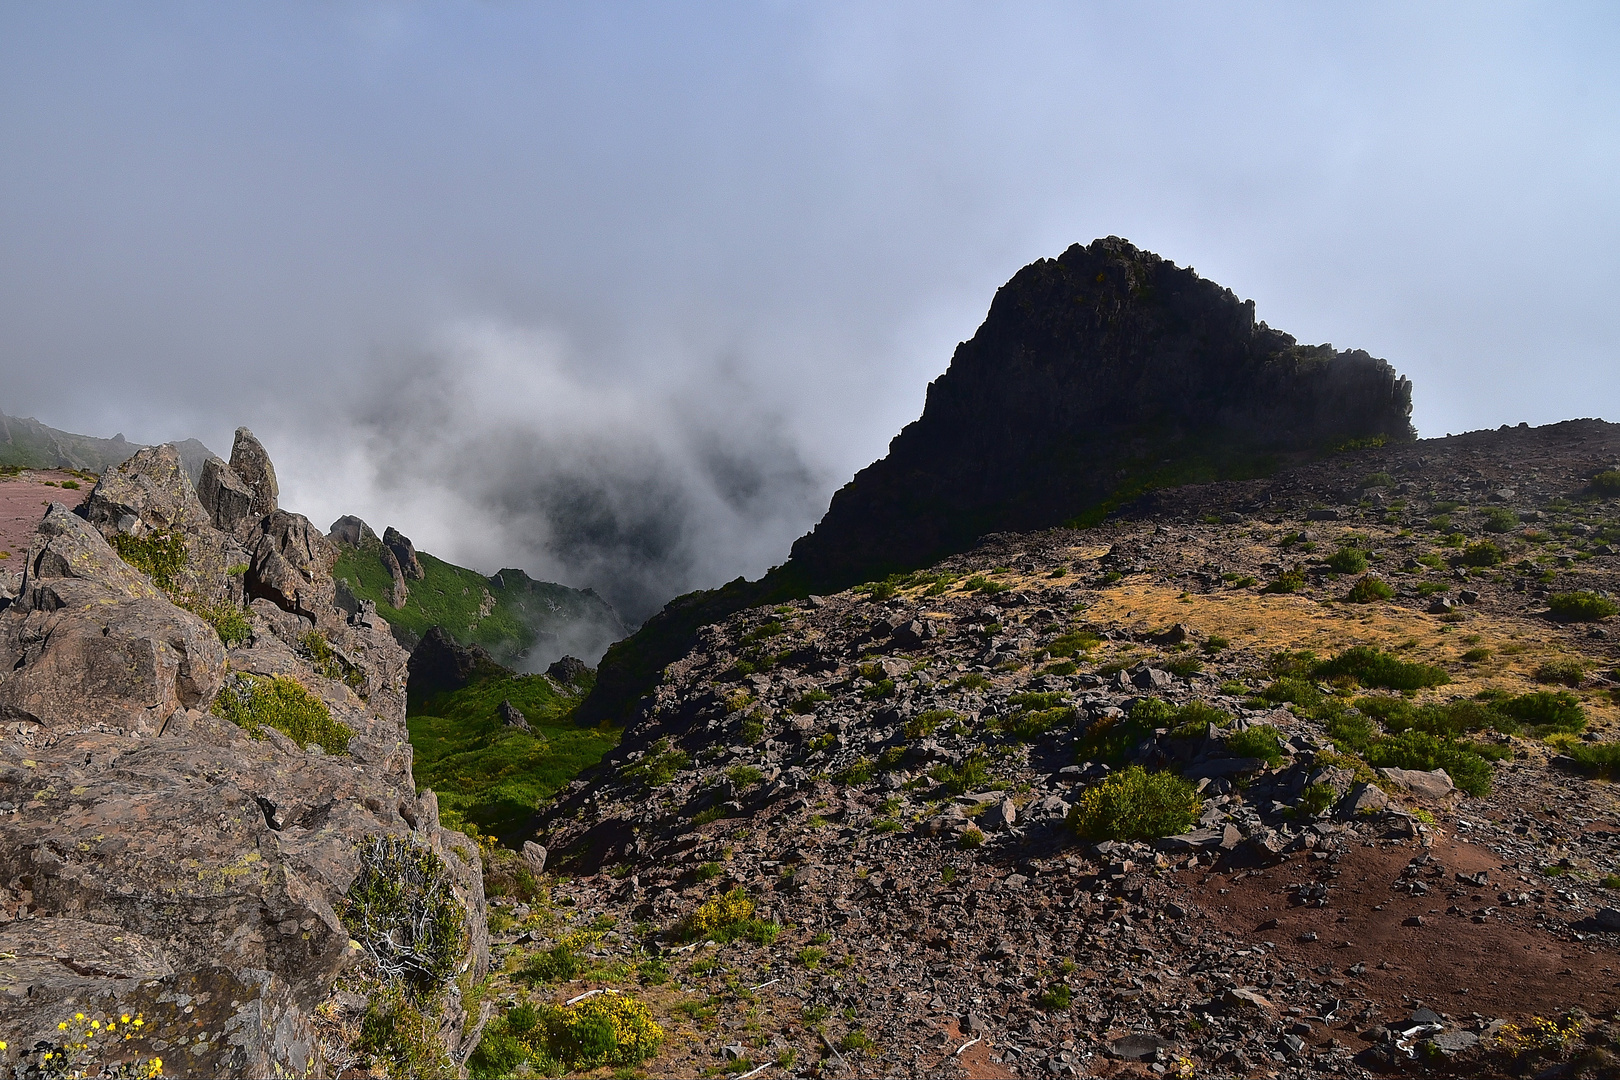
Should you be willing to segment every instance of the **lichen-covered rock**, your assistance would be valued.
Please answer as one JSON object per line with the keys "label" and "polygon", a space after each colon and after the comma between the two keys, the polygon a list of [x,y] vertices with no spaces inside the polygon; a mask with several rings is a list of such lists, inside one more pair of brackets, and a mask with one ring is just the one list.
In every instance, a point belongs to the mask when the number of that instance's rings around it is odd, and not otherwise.
{"label": "lichen-covered rock", "polygon": [[[465,927],[453,959],[454,976],[480,979],[488,965],[480,856],[470,840],[441,828],[432,792],[416,793],[405,716],[406,655],[384,627],[349,622],[332,603],[334,547],[304,518],[275,509],[274,467],[244,428],[230,466],[212,469],[211,506],[203,506],[166,447],[143,453],[99,486],[91,523],[53,505],[37,530],[11,603],[0,614],[0,902],[0,1029],[15,1048],[56,1037],[58,1023],[80,1011],[141,1012],[148,1025],[126,1047],[133,1054],[163,1056],[165,1076],[254,1076],[322,1072],[312,1016],[340,974],[365,961],[342,914],[366,841],[391,835],[432,851]],[[227,677],[233,687],[276,686],[324,725],[320,739],[290,737],[271,715],[243,718],[218,704]],[[441,988],[436,1023],[453,1060],[465,1060],[482,1020],[466,1016],[454,978]],[[246,612],[237,609],[230,653],[210,620],[242,601],[242,582],[226,559],[247,561],[238,534],[254,541],[245,586],[258,595]],[[252,490],[255,518],[241,517],[240,489]]]}
{"label": "lichen-covered rock", "polygon": [[254,513],[255,493],[228,464],[218,459],[211,459],[204,464],[198,488],[198,497],[216,529],[244,540],[258,520]]}
{"label": "lichen-covered rock", "polygon": [[86,500],[83,509],[84,517],[106,536],[121,533],[137,536],[158,533],[194,531],[211,523],[209,514],[200,501],[185,471],[178,452],[171,443],[143,449],[104,475]]}
{"label": "lichen-covered rock", "polygon": [[336,548],[304,516],[277,510],[268,515],[263,525],[263,532],[253,548],[247,578],[249,595],[269,599],[283,609],[315,621],[322,615],[337,612],[333,604],[335,592],[331,571],[338,555]]}
{"label": "lichen-covered rock", "polygon": [[241,427],[236,430],[229,467],[252,495],[249,510],[250,518],[260,519],[278,510],[279,488],[275,471],[268,453],[248,428]]}

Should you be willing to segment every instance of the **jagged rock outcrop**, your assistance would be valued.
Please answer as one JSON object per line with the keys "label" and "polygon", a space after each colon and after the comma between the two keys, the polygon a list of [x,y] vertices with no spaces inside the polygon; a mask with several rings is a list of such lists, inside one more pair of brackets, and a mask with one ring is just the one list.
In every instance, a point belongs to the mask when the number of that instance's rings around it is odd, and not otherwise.
{"label": "jagged rock outcrop", "polygon": [[344,515],[333,522],[327,531],[328,539],[336,543],[340,543],[357,548],[379,542],[378,538],[364,520],[354,515]]}
{"label": "jagged rock outcrop", "polygon": [[546,671],[546,675],[560,685],[572,685],[583,676],[589,673],[591,669],[581,659],[571,656],[565,656],[549,666]]}
{"label": "jagged rock outcrop", "polygon": [[199,499],[215,527],[223,532],[235,536],[251,528],[254,520],[254,493],[230,466],[216,457],[204,463],[198,490]]}
{"label": "jagged rock outcrop", "polygon": [[236,430],[230,462],[230,467],[251,494],[250,516],[261,517],[271,514],[278,508],[279,486],[273,465],[265,449],[248,428],[242,426]]}
{"label": "jagged rock outcrop", "polygon": [[396,559],[403,576],[415,580],[423,580],[425,574],[413,545],[409,539],[390,526],[386,528],[382,538],[383,545]]}
{"label": "jagged rock outcrop", "polygon": [[756,583],[738,579],[719,589],[679,597],[603,657],[585,717],[623,721],[667,665],[685,652],[699,627],[750,606],[830,592],[968,550],[982,535],[1094,521],[1141,492],[1195,481],[1265,474],[1287,456],[1357,440],[1410,440],[1411,382],[1365,352],[1304,345],[1256,320],[1253,301],[1113,236],[1028,265],[1002,287],[974,338],[958,347],[948,370],[930,385],[924,414],[892,440],[888,456],[864,469],[837,494],[817,528],[794,544],[790,560]]}
{"label": "jagged rock outcrop", "polygon": [[989,532],[1048,527],[1069,521],[1121,490],[1263,470],[1263,455],[1318,449],[1357,438],[1411,439],[1411,385],[1386,363],[1363,352],[1304,345],[1256,320],[1253,302],[1118,238],[1107,238],[1026,267],[1001,289],[975,338],[959,346],[947,372],[930,385],[924,414],[894,438],[888,456],[865,469],[836,494],[823,521],[793,547],[793,564],[822,587],[845,586],[961,551]]}
{"label": "jagged rock outcrop", "polygon": [[[465,920],[456,969],[478,979],[488,964],[480,858],[466,838],[440,828],[433,793],[416,794],[405,722],[406,655],[376,618],[333,607],[332,544],[302,516],[277,510],[273,465],[244,428],[230,466],[212,468],[211,507],[198,498],[171,447],[143,451],[103,477],[78,516],[58,504],[47,511],[28,553],[14,603],[0,613],[0,958],[0,1028],[15,1049],[56,1035],[58,1022],[78,1011],[143,1013],[148,1027],[125,1047],[134,1055],[162,1054],[165,1076],[252,1076],[323,1071],[312,1017],[340,974],[365,961],[340,913],[361,865],[361,840],[408,836],[438,859]],[[457,983],[442,987],[442,1031],[453,1058],[463,1062],[478,1038],[482,1018],[465,1016]],[[255,688],[276,687],[319,731],[292,737],[251,704]],[[234,478],[254,496],[247,513],[219,513]]]}
{"label": "jagged rock outcrop", "polygon": [[408,692],[414,698],[461,689],[467,685],[481,672],[499,672],[500,667],[481,646],[463,646],[441,626],[430,628],[410,655],[408,663]]}

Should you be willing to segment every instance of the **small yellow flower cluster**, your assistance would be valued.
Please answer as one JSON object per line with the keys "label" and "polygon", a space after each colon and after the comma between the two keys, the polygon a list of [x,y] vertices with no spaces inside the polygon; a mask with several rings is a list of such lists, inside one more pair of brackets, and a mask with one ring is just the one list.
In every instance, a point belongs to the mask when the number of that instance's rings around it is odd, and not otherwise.
{"label": "small yellow flower cluster", "polygon": [[[60,1041],[53,1049],[38,1049],[38,1072],[43,1076],[71,1078],[85,1077],[91,1066],[101,1065],[101,1075],[129,1076],[149,1080],[162,1076],[162,1060],[156,1057],[143,1061],[138,1058],[122,1063],[111,1074],[104,1068],[112,1058],[111,1049],[117,1042],[134,1038],[146,1024],[142,1015],[121,1014],[117,1019],[92,1018],[81,1012],[57,1024]],[[8,1048],[7,1042],[0,1041],[0,1052]],[[95,1048],[99,1039],[111,1044]]]}
{"label": "small yellow flower cluster", "polygon": [[575,1034],[605,1028],[613,1033],[614,1048],[603,1055],[610,1064],[633,1064],[652,1056],[665,1037],[663,1029],[653,1019],[646,1005],[628,995],[614,994],[601,994],[575,1004],[558,1008],[552,1013],[548,1027],[564,1037],[559,1041],[566,1045],[582,1042]]}
{"label": "small yellow flower cluster", "polygon": [[1497,1044],[1515,1056],[1530,1051],[1559,1051],[1580,1032],[1582,1025],[1579,1019],[1571,1017],[1561,1023],[1557,1020],[1536,1016],[1531,1019],[1528,1031],[1514,1023],[1505,1024],[1497,1034]]}
{"label": "small yellow flower cluster", "polygon": [[712,897],[684,919],[683,936],[689,938],[705,937],[721,929],[743,922],[753,915],[755,903],[740,886],[723,895]]}

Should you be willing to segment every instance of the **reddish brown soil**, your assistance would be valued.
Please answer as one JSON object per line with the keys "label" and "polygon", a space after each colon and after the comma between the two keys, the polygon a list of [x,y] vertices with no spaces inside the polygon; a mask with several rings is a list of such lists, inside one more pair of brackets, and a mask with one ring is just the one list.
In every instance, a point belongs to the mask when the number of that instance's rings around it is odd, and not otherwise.
{"label": "reddish brown soil", "polygon": [[[9,557],[0,561],[0,570],[9,571],[19,569],[33,534],[49,502],[59,502],[71,508],[80,505],[93,485],[68,473],[52,471],[26,471],[16,478],[0,480],[0,552],[9,553]],[[67,489],[42,483],[47,480],[52,482],[73,481],[82,485],[79,490]]]}
{"label": "reddish brown soil", "polygon": [[[1609,945],[1571,940],[1554,910],[1547,913],[1557,932],[1535,927],[1533,905],[1511,908],[1497,904],[1499,891],[1527,888],[1486,849],[1449,837],[1434,842],[1431,855],[1445,868],[1443,877],[1424,877],[1430,893],[1418,897],[1390,889],[1415,853],[1411,845],[1352,848],[1339,864],[1324,908],[1291,907],[1288,884],[1315,880],[1318,867],[1297,856],[1280,865],[1253,873],[1181,875],[1192,886],[1194,899],[1219,927],[1249,941],[1273,943],[1279,968],[1314,969],[1331,964],[1334,974],[1319,978],[1344,980],[1337,996],[1348,1002],[1369,1001],[1383,1020],[1405,1016],[1418,1002],[1438,1012],[1461,1016],[1477,1012],[1491,1018],[1515,1019],[1548,1014],[1577,1005],[1595,1014],[1620,1007],[1619,959]],[[1489,870],[1490,883],[1482,888],[1456,885],[1454,874]],[[1480,923],[1472,922],[1471,913],[1487,905],[1499,909]],[[1366,964],[1365,973],[1352,977],[1347,970],[1358,963]],[[1403,925],[1412,915],[1422,917],[1422,926]],[[1262,931],[1256,928],[1274,917],[1279,925]],[[1299,938],[1312,931],[1318,940],[1303,943]],[[1446,914],[1453,904],[1463,909],[1463,914]]]}

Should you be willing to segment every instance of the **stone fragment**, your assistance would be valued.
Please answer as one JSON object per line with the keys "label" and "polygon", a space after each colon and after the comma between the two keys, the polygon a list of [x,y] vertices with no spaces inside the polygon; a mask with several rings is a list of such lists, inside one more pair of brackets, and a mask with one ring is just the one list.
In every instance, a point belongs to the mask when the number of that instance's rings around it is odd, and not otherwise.
{"label": "stone fragment", "polygon": [[590,668],[584,661],[572,656],[564,656],[550,665],[546,671],[546,675],[560,685],[571,685],[590,672]]}
{"label": "stone fragment", "polygon": [[1393,768],[1381,768],[1377,771],[1382,777],[1419,796],[1430,799],[1441,799],[1451,794],[1454,789],[1454,783],[1448,773],[1442,768],[1431,771],[1412,770]]}
{"label": "stone fragment", "polygon": [[413,545],[408,538],[390,526],[386,528],[382,538],[382,544],[395,558],[404,577],[413,580],[423,580],[425,574]]}
{"label": "stone fragment", "polygon": [[1226,991],[1222,996],[1222,1004],[1239,1009],[1253,1009],[1269,1011],[1275,1011],[1275,1005],[1255,988],[1249,987],[1234,987]]}
{"label": "stone fragment", "polygon": [[530,730],[530,726],[525,715],[508,700],[503,699],[498,708],[498,712],[505,726],[516,728],[525,731]]}
{"label": "stone fragment", "polygon": [[210,524],[210,518],[196,494],[175,447],[169,444],[141,449],[132,457],[104,475],[86,500],[81,511],[84,517],[107,538],[122,533],[139,537],[177,532],[191,532]]}
{"label": "stone fragment", "polygon": [[1390,801],[1388,795],[1380,788],[1373,784],[1365,783],[1357,783],[1343,798],[1338,805],[1338,812],[1341,817],[1350,818],[1359,814],[1378,812],[1388,808]]}
{"label": "stone fragment", "polygon": [[255,493],[228,464],[215,457],[204,463],[197,490],[199,500],[215,528],[240,540],[246,540],[261,517],[254,513]]}
{"label": "stone fragment", "polygon": [[1594,919],[1600,929],[1609,932],[1620,932],[1620,908],[1610,907],[1603,907],[1596,912]]}
{"label": "stone fragment", "polygon": [[372,541],[378,541],[378,537],[362,519],[353,515],[346,515],[335,520],[327,531],[328,540],[358,548]]}

